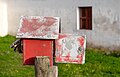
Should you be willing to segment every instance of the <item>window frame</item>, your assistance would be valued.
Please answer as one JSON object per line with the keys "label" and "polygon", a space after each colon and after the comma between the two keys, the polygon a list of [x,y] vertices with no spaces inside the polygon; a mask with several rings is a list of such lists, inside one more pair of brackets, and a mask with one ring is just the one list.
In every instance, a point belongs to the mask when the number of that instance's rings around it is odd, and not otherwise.
{"label": "window frame", "polygon": [[[85,6],[83,7],[78,7],[77,12],[77,30],[83,30],[81,29],[86,30],[92,30],[92,6]],[[82,16],[82,12],[83,14],[85,16]],[[82,24],[82,22],[83,22],[83,23]]]}

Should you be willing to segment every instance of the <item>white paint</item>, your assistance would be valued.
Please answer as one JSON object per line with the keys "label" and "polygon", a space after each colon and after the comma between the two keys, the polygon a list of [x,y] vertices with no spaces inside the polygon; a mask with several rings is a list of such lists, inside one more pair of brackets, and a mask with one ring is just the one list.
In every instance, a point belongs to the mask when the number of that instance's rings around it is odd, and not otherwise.
{"label": "white paint", "polygon": [[77,9],[77,30],[81,29],[80,28],[79,24],[80,26],[80,24],[79,20],[80,22],[79,15],[79,6]]}
{"label": "white paint", "polygon": [[[84,51],[86,51],[86,35],[83,35],[85,40],[84,41]],[[84,52],[82,64],[86,63],[85,62],[85,56],[86,52]]]}
{"label": "white paint", "polygon": [[8,34],[8,27],[7,14],[7,4],[4,2],[0,2],[0,36],[4,36]]}

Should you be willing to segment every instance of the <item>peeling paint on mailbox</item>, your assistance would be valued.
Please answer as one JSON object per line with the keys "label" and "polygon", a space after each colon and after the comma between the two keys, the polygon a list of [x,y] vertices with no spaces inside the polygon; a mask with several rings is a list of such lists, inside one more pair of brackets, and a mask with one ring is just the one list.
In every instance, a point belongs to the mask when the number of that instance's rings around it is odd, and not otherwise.
{"label": "peeling paint on mailbox", "polygon": [[59,17],[47,17],[33,16],[22,16],[20,22],[20,28],[19,26],[18,32],[16,37],[19,38],[34,38],[49,39],[57,39],[58,38],[59,30]]}
{"label": "peeling paint on mailbox", "polygon": [[85,56],[86,42],[86,36],[80,36],[74,35],[60,34],[59,37],[60,38],[56,40],[56,62],[65,63],[71,63],[84,64],[85,62]]}

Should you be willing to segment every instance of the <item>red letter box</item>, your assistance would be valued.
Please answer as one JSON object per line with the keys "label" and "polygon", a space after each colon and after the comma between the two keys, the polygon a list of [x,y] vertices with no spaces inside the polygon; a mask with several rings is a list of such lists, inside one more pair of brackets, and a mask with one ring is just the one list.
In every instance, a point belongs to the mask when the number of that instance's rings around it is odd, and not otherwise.
{"label": "red letter box", "polygon": [[35,56],[49,56],[50,58],[50,64],[52,67],[53,63],[53,39],[58,39],[59,31],[59,18],[57,17],[48,17],[32,16],[23,16],[20,21],[20,26],[18,30],[17,36],[15,37],[20,38],[22,38],[23,46],[23,56],[24,64],[34,64],[34,60]]}

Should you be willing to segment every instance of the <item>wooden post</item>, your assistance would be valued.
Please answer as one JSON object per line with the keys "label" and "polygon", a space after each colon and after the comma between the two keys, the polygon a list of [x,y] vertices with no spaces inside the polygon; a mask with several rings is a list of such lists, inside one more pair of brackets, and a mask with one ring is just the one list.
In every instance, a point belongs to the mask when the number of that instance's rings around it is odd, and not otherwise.
{"label": "wooden post", "polygon": [[45,56],[36,56],[35,61],[35,77],[48,77],[48,71],[50,67],[50,62],[49,57]]}
{"label": "wooden post", "polygon": [[58,70],[57,66],[50,67],[50,62],[49,57],[45,56],[36,56],[35,61],[35,77],[58,77]]}
{"label": "wooden post", "polygon": [[56,66],[54,66],[50,68],[48,73],[48,77],[58,77],[58,67]]}

